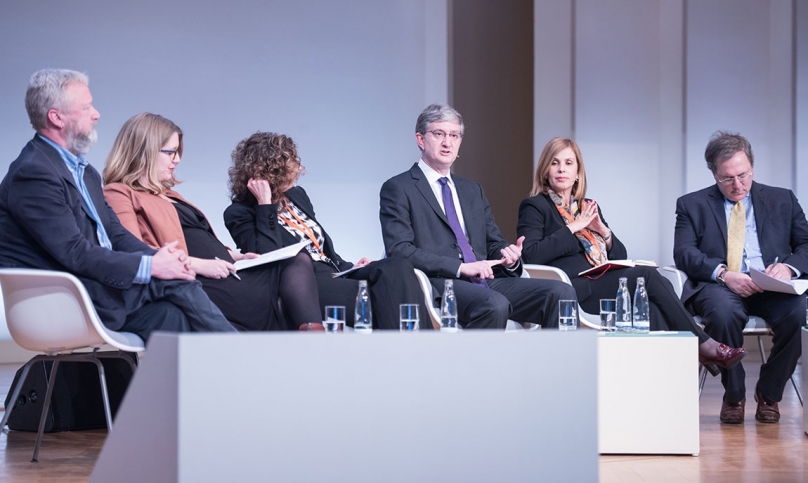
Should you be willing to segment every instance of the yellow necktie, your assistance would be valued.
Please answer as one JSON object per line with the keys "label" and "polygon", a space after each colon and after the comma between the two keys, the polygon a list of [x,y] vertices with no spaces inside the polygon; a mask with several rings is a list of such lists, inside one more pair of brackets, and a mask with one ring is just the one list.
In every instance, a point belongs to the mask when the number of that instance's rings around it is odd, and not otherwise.
{"label": "yellow necktie", "polygon": [[741,201],[737,201],[731,212],[728,227],[727,252],[727,265],[729,270],[734,271],[740,271],[742,262],[745,238],[745,210]]}

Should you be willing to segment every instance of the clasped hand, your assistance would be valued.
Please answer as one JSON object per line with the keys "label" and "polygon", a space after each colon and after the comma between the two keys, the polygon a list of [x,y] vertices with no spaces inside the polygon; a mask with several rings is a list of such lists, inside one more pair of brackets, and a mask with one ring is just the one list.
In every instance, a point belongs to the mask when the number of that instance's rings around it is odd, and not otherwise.
{"label": "clasped hand", "polygon": [[165,245],[152,256],[151,276],[159,279],[168,280],[180,279],[183,280],[195,280],[195,272],[191,269],[190,260],[184,250],[177,248],[178,240]]}
{"label": "clasped hand", "polygon": [[584,200],[578,215],[568,226],[572,233],[576,233],[586,228],[587,228],[604,236],[608,234],[608,229],[602,221],[599,215],[599,211],[597,203],[593,200]]}

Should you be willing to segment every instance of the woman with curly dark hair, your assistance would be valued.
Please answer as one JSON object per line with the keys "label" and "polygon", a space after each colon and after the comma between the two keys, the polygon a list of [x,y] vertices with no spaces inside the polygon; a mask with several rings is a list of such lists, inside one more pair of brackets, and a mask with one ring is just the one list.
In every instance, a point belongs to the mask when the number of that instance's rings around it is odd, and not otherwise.
{"label": "woman with curly dark hair", "polygon": [[205,215],[171,188],[180,182],[173,175],[183,155],[183,133],[173,122],[159,115],[144,113],[133,117],[124,124],[107,159],[103,173],[105,185],[104,194],[108,203],[117,214],[122,225],[145,243],[156,248],[177,240],[179,247],[188,253],[191,267],[206,293],[235,327],[245,331],[290,329],[321,330],[315,280],[312,274],[310,257],[303,253],[286,260],[250,268],[235,274],[234,261],[256,257],[254,253],[239,253],[228,249],[216,237]]}
{"label": "woman with curly dark hair", "polygon": [[[374,328],[399,330],[399,304],[420,304],[421,329],[431,329],[421,290],[410,262],[395,257],[374,261],[364,258],[353,264],[341,258],[335,250],[333,242],[322,225],[317,221],[312,203],[304,189],[294,185],[303,171],[294,141],[286,135],[266,132],[257,132],[239,143],[232,154],[232,166],[229,171],[232,204],[224,212],[225,223],[239,249],[261,253],[309,240],[308,252],[313,261],[321,305],[345,305],[347,324],[353,326],[353,308],[358,290],[358,280],[368,280],[372,304]],[[357,269],[340,278],[334,278],[333,274],[353,268]]]}

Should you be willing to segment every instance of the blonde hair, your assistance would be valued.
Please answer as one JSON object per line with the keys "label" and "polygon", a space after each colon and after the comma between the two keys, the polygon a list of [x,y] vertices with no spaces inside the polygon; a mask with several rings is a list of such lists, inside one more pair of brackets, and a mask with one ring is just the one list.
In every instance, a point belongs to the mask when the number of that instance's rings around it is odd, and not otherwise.
{"label": "blonde hair", "polygon": [[[160,181],[157,172],[157,161],[161,150],[175,132],[178,136],[179,143],[176,155],[182,157],[183,147],[183,134],[180,128],[171,121],[159,115],[148,113],[141,113],[127,120],[122,127],[107,158],[103,172],[103,179],[105,184],[120,182],[137,191],[146,191],[155,194],[160,194],[181,182],[173,177],[168,180]],[[145,186],[142,180],[145,172]]]}
{"label": "blonde hair", "polygon": [[582,156],[579,148],[576,142],[567,138],[556,137],[550,140],[545,146],[540,156],[538,166],[534,178],[533,187],[529,196],[535,196],[539,194],[547,194],[550,189],[548,178],[549,173],[552,162],[559,152],[568,147],[572,149],[577,159],[578,166],[577,179],[572,188],[572,196],[580,204],[584,200],[586,193],[586,176]]}

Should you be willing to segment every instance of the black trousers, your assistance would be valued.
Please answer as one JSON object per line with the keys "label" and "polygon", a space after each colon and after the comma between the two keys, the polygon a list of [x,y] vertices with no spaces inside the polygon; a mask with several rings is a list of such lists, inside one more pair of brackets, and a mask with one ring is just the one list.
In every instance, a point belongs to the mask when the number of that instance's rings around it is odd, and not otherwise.
{"label": "black trousers", "polygon": [[315,262],[314,267],[321,307],[320,315],[324,315],[324,307],[330,305],[340,305],[346,307],[346,324],[350,326],[354,325],[354,311],[360,280],[367,280],[370,294],[374,328],[385,330],[399,330],[399,304],[419,304],[420,329],[425,330],[433,329],[432,324],[423,302],[424,298],[411,263],[404,259],[391,257],[375,261],[340,278],[333,278],[334,268],[323,262]]}
{"label": "black trousers", "polygon": [[147,341],[151,333],[157,330],[171,332],[235,332],[236,330],[227,320],[221,312],[210,300],[203,290],[200,281],[164,280],[153,278],[148,284],[136,284],[124,291],[124,298],[128,315],[121,331],[134,333]]}
{"label": "black trousers", "polygon": [[[511,277],[486,280],[489,288],[459,279],[454,279],[454,288],[458,304],[458,321],[464,329],[505,329],[508,318],[520,322],[530,322],[540,324],[543,328],[558,327],[558,300],[576,300],[575,290],[569,285],[557,281]],[[444,289],[445,278],[430,278],[433,286],[441,295]]]}
{"label": "black trousers", "polygon": [[697,336],[700,344],[706,341],[710,338],[700,326],[695,321],[689,311],[685,308],[670,282],[653,267],[638,266],[629,268],[608,271],[597,279],[591,280],[584,277],[577,277],[575,284],[587,284],[591,290],[590,296],[583,300],[579,300],[580,305],[584,311],[594,314],[599,314],[599,299],[615,299],[619,284],[619,278],[626,277],[633,304],[633,297],[636,287],[636,279],[644,276],[650,305],[650,327],[652,331],[666,330],[687,331],[691,332]]}
{"label": "black trousers", "polygon": [[[744,298],[736,294],[729,289],[715,283],[707,285],[692,297],[689,304],[697,315],[701,316],[707,333],[717,340],[733,347],[743,346],[743,330],[749,315],[760,316],[768,323],[774,333],[772,350],[767,362],[761,366],[757,388],[765,398],[777,402],[781,401],[785,386],[793,373],[801,353],[800,328],[806,320],[806,297],[773,292],[763,292]],[[721,369],[723,384],[725,388],[724,399],[730,403],[736,403],[746,398],[745,371],[741,363],[730,370]]]}

